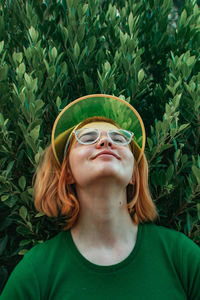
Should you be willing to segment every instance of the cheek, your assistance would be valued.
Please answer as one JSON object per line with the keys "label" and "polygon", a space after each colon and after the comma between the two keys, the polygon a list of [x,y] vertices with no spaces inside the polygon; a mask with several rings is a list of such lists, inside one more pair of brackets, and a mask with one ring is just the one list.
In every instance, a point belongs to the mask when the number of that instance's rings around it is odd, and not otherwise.
{"label": "cheek", "polygon": [[90,149],[83,147],[75,147],[70,151],[69,158],[69,162],[72,173],[77,171],[81,171],[82,169],[84,164],[87,163],[88,159],[92,153],[91,149]]}
{"label": "cheek", "polygon": [[93,152],[89,149],[84,148],[78,149],[75,148],[70,152],[69,157],[69,164],[71,172],[72,177],[73,179],[73,183],[77,184],[81,186],[84,185],[86,179],[87,181],[88,177],[89,176],[90,176],[91,167],[90,163],[89,158]]}
{"label": "cheek", "polygon": [[129,170],[129,176],[133,177],[132,176],[134,171],[134,167],[135,161],[133,154],[131,151],[127,151],[126,156],[127,159],[126,160],[127,167]]}
{"label": "cheek", "polygon": [[71,174],[72,177],[74,181],[73,183],[76,183],[77,179],[77,174],[81,173],[80,172],[80,160],[81,162],[79,155],[77,156],[74,152],[73,150],[71,153],[70,151],[69,158],[69,163]]}
{"label": "cheek", "polygon": [[130,163],[131,166],[134,165],[134,156],[130,148],[126,148],[125,153],[124,151],[123,155],[126,161]]}

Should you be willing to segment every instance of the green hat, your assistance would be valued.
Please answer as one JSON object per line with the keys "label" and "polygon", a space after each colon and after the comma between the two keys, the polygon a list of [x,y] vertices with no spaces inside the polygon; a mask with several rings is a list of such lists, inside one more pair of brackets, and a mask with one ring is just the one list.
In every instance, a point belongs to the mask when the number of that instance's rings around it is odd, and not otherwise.
{"label": "green hat", "polygon": [[55,120],[52,132],[52,140],[51,138],[52,147],[55,157],[59,165],[61,165],[63,160],[64,155],[64,151],[66,143],[69,137],[72,132],[81,122],[90,117],[100,116],[112,119],[122,128],[126,130],[134,132],[133,144],[134,142],[134,154],[138,163],[141,158],[144,151],[145,145],[145,130],[143,122],[138,112],[127,102],[117,97],[109,95],[101,94],[94,94],[92,95],[88,95],[77,99],[72,102],[63,109]]}

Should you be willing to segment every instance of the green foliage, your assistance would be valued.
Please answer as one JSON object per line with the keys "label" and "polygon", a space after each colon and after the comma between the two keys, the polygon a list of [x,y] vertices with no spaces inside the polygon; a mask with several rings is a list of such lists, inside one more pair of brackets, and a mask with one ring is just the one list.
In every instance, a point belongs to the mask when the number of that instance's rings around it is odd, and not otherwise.
{"label": "green foliage", "polygon": [[97,0],[82,1],[78,0],[26,1],[22,0],[8,1],[0,1],[0,166],[1,170],[0,179],[0,246],[2,282],[22,255],[31,247],[55,234],[60,229],[57,222],[36,212],[33,203],[32,178],[41,153],[50,142],[50,135],[53,122],[61,109],[70,102],[77,98],[90,93],[105,93],[123,97],[137,109],[143,118],[148,136],[147,141],[146,154],[150,164],[150,181],[151,191],[160,215],[159,223],[183,232],[200,245],[200,167],[199,144],[200,133],[199,120],[200,72],[199,74],[200,58],[199,54],[200,36],[199,28],[200,12],[195,0],[187,0],[176,21],[172,24],[170,17],[173,13],[172,0],[103,1]]}

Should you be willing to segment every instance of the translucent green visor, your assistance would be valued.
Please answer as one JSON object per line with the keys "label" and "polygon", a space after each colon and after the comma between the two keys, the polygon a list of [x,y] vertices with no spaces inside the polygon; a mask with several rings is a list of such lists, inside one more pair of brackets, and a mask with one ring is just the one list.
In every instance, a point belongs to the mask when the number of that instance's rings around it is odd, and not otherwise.
{"label": "translucent green visor", "polygon": [[59,165],[61,165],[63,160],[65,146],[68,139],[73,130],[80,123],[86,119],[90,117],[100,116],[108,118],[114,120],[118,124],[120,128],[130,131],[134,132],[133,143],[135,147],[134,153],[137,161],[139,162],[143,153],[145,146],[145,131],[143,123],[141,118],[138,112],[127,102],[121,99],[114,96],[107,95],[101,94],[96,94],[92,95],[88,95],[77,99],[72,102],[63,109],[56,119],[53,127],[52,134],[52,146],[55,157]]}

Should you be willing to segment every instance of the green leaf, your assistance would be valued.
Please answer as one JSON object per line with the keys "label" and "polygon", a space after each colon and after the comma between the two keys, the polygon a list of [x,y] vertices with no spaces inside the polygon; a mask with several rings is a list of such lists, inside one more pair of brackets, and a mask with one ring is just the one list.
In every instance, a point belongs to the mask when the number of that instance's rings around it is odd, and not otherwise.
{"label": "green leaf", "polygon": [[183,165],[183,167],[188,160],[188,157],[185,153],[183,156],[182,154],[181,161]]}
{"label": "green leaf", "polygon": [[170,125],[169,121],[168,120],[164,120],[162,125],[163,129],[164,132],[167,133],[169,129]]}
{"label": "green leaf", "polygon": [[87,51],[87,48],[85,47],[82,52],[79,58],[79,60],[78,64],[80,64],[80,63],[84,57]]}
{"label": "green leaf", "polygon": [[85,14],[88,9],[88,4],[84,4],[83,7],[83,14]]}
{"label": "green leaf", "polygon": [[120,30],[120,41],[122,46],[124,46],[126,42],[128,35],[127,34],[123,34],[122,30],[121,32]]}
{"label": "green leaf", "polygon": [[111,69],[111,66],[109,62],[107,60],[104,65],[104,68],[107,73],[109,73]]}
{"label": "green leaf", "polygon": [[93,36],[89,38],[88,43],[88,54],[89,54],[94,50],[96,43],[96,38],[97,37]]}
{"label": "green leaf", "polygon": [[80,24],[78,28],[77,37],[77,38],[80,44],[82,42],[85,34],[85,24]]}
{"label": "green leaf", "polygon": [[2,202],[6,201],[9,197],[9,195],[3,195],[2,197],[1,195],[1,200]]}
{"label": "green leaf", "polygon": [[24,63],[21,63],[18,68],[20,74],[24,74],[26,70],[26,67]]}
{"label": "green leaf", "polygon": [[51,77],[55,75],[56,71],[56,70],[55,66],[51,66],[49,69],[48,73],[49,77]]}
{"label": "green leaf", "polygon": [[195,62],[196,61],[196,57],[194,56],[192,56],[188,58],[186,62],[186,63],[188,66],[192,66]]}
{"label": "green leaf", "polygon": [[24,256],[28,251],[28,249],[23,249],[19,251],[18,254],[19,255],[20,255]]}
{"label": "green leaf", "polygon": [[153,141],[149,138],[147,136],[147,140],[150,151],[152,150],[153,146]]}
{"label": "green leaf", "polygon": [[24,77],[26,82],[29,88],[30,87],[31,87],[32,80],[30,76],[26,73],[25,72]]}
{"label": "green leaf", "polygon": [[66,75],[67,70],[67,66],[66,62],[63,62],[61,65],[61,74],[65,74]]}
{"label": "green leaf", "polygon": [[3,126],[4,124],[4,118],[1,112],[0,115],[0,126]]}
{"label": "green leaf", "polygon": [[33,188],[28,188],[28,190],[27,190],[29,195],[33,196]]}
{"label": "green leaf", "polygon": [[174,99],[174,105],[175,103],[174,108],[177,109],[178,108],[182,94],[179,94],[175,96]]}
{"label": "green leaf", "polygon": [[132,12],[129,14],[128,21],[130,34],[134,33],[133,32],[133,22],[134,24],[133,20],[133,16]]}
{"label": "green leaf", "polygon": [[36,102],[36,111],[40,110],[45,104],[41,99],[38,99]]}
{"label": "green leaf", "polygon": [[20,246],[22,246],[22,247],[30,244],[32,242],[29,240],[23,240],[20,242]]}
{"label": "green leaf", "polygon": [[9,66],[5,65],[4,66],[0,68],[0,81],[6,80],[8,75],[8,67]]}
{"label": "green leaf", "polygon": [[183,130],[189,126],[191,124],[182,124],[179,128],[178,130],[179,132]]}
{"label": "green leaf", "polygon": [[30,135],[33,139],[35,143],[39,136],[40,126],[41,125],[39,125],[37,126],[32,130],[31,129]]}
{"label": "green leaf", "polygon": [[19,211],[19,215],[23,218],[22,219],[26,220],[28,212],[27,211],[26,207],[24,206],[22,206]]}
{"label": "green leaf", "polygon": [[186,21],[187,15],[187,13],[185,9],[184,9],[181,15],[180,20],[180,24],[184,25]]}
{"label": "green leaf", "polygon": [[198,168],[194,165],[193,164],[192,169],[193,173],[195,176],[198,183],[199,185],[200,183],[200,169]]}
{"label": "green leaf", "polygon": [[27,236],[31,234],[31,232],[29,228],[25,226],[18,226],[16,230],[17,232],[24,236],[26,236],[27,239]]}
{"label": "green leaf", "polygon": [[21,189],[24,191],[26,184],[26,178],[23,176],[21,176],[18,181],[18,183]]}
{"label": "green leaf", "polygon": [[78,42],[76,42],[74,48],[74,56],[76,60],[77,60],[80,54],[80,48]]}
{"label": "green leaf", "polygon": [[41,155],[39,154],[41,153],[36,153],[35,157],[35,161],[37,165],[38,164],[40,160]]}
{"label": "green leaf", "polygon": [[180,152],[181,154],[180,149],[178,149],[174,154],[175,161],[178,161],[180,156]]}
{"label": "green leaf", "polygon": [[46,60],[45,58],[43,61],[45,65],[47,71],[49,74],[49,65],[47,61]]}
{"label": "green leaf", "polygon": [[166,150],[171,148],[172,147],[174,146],[171,144],[164,144],[166,145],[162,145],[160,148],[160,153]]}
{"label": "green leaf", "polygon": [[56,100],[56,104],[58,108],[59,109],[61,105],[61,98],[58,96]]}
{"label": "green leaf", "polygon": [[142,68],[138,73],[138,83],[141,83],[144,78],[144,71]]}
{"label": "green leaf", "polygon": [[19,199],[16,195],[13,195],[13,193],[10,193],[10,195],[8,197],[4,202],[7,206],[11,208],[15,206],[16,205],[16,201],[17,203]]}
{"label": "green leaf", "polygon": [[155,124],[156,130],[157,131],[159,131],[157,132],[161,131],[162,127],[162,125],[161,121],[159,121]]}
{"label": "green leaf", "polygon": [[51,51],[52,56],[54,60],[56,59],[57,55],[57,50],[54,46]]}
{"label": "green leaf", "polygon": [[37,215],[36,213],[35,218],[39,218],[40,217],[45,216],[45,213],[41,212],[37,213]]}
{"label": "green leaf", "polygon": [[168,85],[166,85],[170,92],[174,95],[174,88],[167,84]]}
{"label": "green leaf", "polygon": [[170,135],[171,139],[173,139],[177,133],[177,129],[176,128],[172,128],[170,131]]}
{"label": "green leaf", "polygon": [[14,51],[12,58],[13,56],[13,59],[16,65],[18,62],[20,64],[22,62],[23,56],[22,52],[17,53],[15,52]]}
{"label": "green leaf", "polygon": [[34,44],[36,44],[39,36],[38,32],[31,26],[30,30],[29,28],[29,33],[32,40]]}
{"label": "green leaf", "polygon": [[166,172],[166,178],[168,183],[169,183],[173,175],[174,171],[174,166],[172,163],[168,168]]}
{"label": "green leaf", "polygon": [[6,177],[8,177],[14,165],[15,161],[11,161],[8,166],[6,172]]}
{"label": "green leaf", "polygon": [[4,41],[1,41],[0,44],[0,53],[1,53],[4,47]]}

